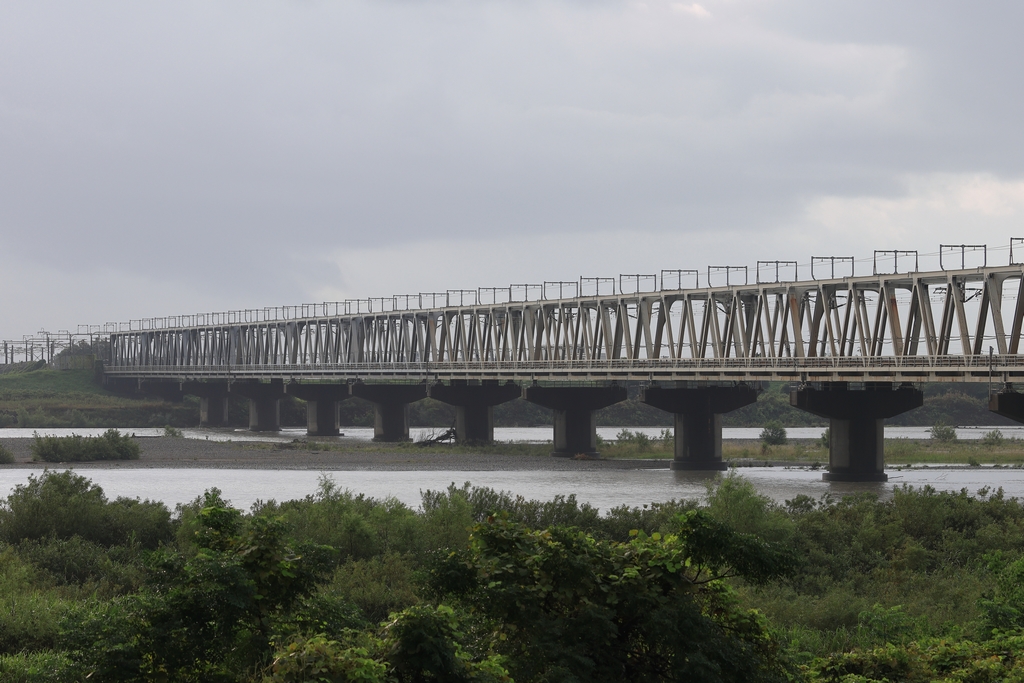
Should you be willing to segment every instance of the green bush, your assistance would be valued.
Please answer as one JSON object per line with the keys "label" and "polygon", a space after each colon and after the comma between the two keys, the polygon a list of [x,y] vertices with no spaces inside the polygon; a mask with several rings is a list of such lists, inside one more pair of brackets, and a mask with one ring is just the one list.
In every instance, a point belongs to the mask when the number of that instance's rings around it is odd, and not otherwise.
{"label": "green bush", "polygon": [[981,443],[986,446],[991,446],[993,447],[1002,445],[1005,439],[1001,431],[997,429],[985,433]]}
{"label": "green bush", "polygon": [[377,623],[387,618],[390,613],[402,610],[419,602],[415,592],[411,559],[394,553],[365,560],[350,561],[337,568],[329,584],[323,589],[330,594],[343,597],[357,606],[369,623]]}
{"label": "green bush", "polygon": [[785,428],[777,421],[771,420],[766,423],[761,432],[759,437],[763,444],[770,446],[777,445],[783,445],[787,443],[787,434]]}
{"label": "green bush", "polygon": [[13,452],[2,445],[0,445],[0,464],[10,464],[15,462],[15,456]]}
{"label": "green bush", "polygon": [[33,652],[21,652],[9,655],[0,655],[0,679],[6,683],[76,683],[82,679],[77,667],[66,653],[48,650]]}
{"label": "green bush", "polygon": [[165,437],[176,438],[182,438],[183,434],[181,430],[177,428],[170,425],[165,425],[163,434]]}
{"label": "green bush", "polygon": [[7,499],[0,504],[0,540],[15,544],[27,539],[42,539],[46,538],[69,539],[75,536],[106,547],[129,542],[151,550],[174,536],[169,509],[162,503],[120,497],[112,502],[108,501],[101,488],[86,478],[69,471],[57,472],[46,471],[40,476],[29,475],[27,483],[16,486]]}
{"label": "green bush", "polygon": [[61,437],[48,436],[42,437],[36,434],[31,449],[34,459],[50,462],[80,462],[102,460],[131,460],[140,458],[140,446],[130,436],[121,434],[116,429],[110,429],[98,437],[84,437],[80,435]]}
{"label": "green bush", "polygon": [[946,424],[940,421],[935,424],[930,430],[930,435],[931,439],[945,443],[956,441],[957,437],[955,427]]}

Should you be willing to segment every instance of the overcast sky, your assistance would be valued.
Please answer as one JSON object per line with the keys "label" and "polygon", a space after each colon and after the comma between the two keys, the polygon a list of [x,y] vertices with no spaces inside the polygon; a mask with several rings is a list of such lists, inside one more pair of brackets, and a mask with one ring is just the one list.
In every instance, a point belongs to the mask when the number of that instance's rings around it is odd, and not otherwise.
{"label": "overcast sky", "polygon": [[[842,0],[562,1],[507,0],[64,2],[5,0],[0,15],[0,337],[152,316],[602,276],[782,259],[807,263],[813,254],[865,257],[857,273],[870,272],[873,249],[937,250],[940,243],[985,243],[998,248],[1024,233],[1024,3]],[[990,252],[989,262],[1006,263],[1006,249]]]}

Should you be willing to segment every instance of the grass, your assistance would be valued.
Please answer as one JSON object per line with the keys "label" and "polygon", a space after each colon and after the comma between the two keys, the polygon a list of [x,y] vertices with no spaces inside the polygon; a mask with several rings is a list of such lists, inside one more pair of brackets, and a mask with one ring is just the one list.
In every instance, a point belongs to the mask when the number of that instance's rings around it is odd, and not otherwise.
{"label": "grass", "polygon": [[116,395],[95,382],[93,370],[73,370],[59,371],[44,368],[27,372],[12,372],[0,374],[0,427],[38,428],[43,427],[106,427],[111,425],[121,427],[162,426],[166,424],[192,424],[199,413],[192,403],[172,404],[156,399],[136,399]]}

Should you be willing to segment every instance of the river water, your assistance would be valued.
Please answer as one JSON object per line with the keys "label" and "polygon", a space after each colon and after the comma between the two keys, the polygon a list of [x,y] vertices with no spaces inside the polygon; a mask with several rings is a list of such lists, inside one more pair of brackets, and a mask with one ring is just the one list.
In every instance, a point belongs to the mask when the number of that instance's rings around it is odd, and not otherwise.
{"label": "river water", "polygon": [[[675,499],[698,499],[705,495],[707,483],[715,474],[675,472],[667,469],[615,470],[594,469],[563,471],[333,471],[327,474],[309,470],[280,470],[127,468],[81,470],[83,474],[101,486],[109,497],[124,496],[163,501],[170,506],[190,501],[215,486],[237,507],[247,509],[256,501],[298,499],[316,492],[320,476],[330,477],[338,486],[376,498],[393,497],[414,508],[419,507],[422,491],[442,489],[453,483],[459,486],[468,481],[475,485],[510,491],[528,498],[546,500],[558,495],[576,494],[577,498],[604,511],[620,505],[636,506]],[[740,475],[751,481],[759,492],[781,503],[802,493],[817,499],[826,494],[840,496],[866,491],[887,498],[894,488],[905,484],[917,487],[928,485],[940,490],[976,492],[986,487],[993,490],[1002,487],[1007,496],[1024,498],[1024,469],[986,467],[954,469],[918,467],[889,471],[890,482],[854,484],[822,482],[820,470],[776,467],[738,468]],[[0,498],[6,497],[14,486],[25,483],[30,473],[23,469],[0,469]]]}
{"label": "river water", "polygon": [[[109,497],[126,496],[163,501],[170,506],[191,501],[211,487],[217,487],[237,507],[246,509],[259,500],[291,500],[315,493],[320,476],[329,476],[341,487],[376,498],[393,497],[414,508],[419,506],[422,491],[466,483],[514,492],[527,498],[547,500],[557,495],[572,495],[604,511],[620,505],[634,506],[676,499],[696,499],[705,495],[707,483],[714,474],[677,472],[666,469],[621,470],[585,469],[566,471],[392,471],[335,471],[323,474],[313,470],[283,470],[128,468],[122,469],[90,469],[83,473],[102,487]],[[1007,496],[1024,498],[1024,469],[983,467],[953,468],[916,466],[888,471],[890,482],[854,484],[822,482],[820,471],[782,467],[748,467],[737,470],[761,493],[781,503],[803,493],[816,499],[826,495],[840,496],[863,491],[886,497],[899,485],[930,486],[940,490],[975,492],[1002,487]],[[305,436],[305,429],[287,429],[275,434],[257,434],[240,429],[182,429],[187,438],[242,441],[250,440],[289,441]],[[497,440],[542,443],[551,439],[551,427],[495,428]],[[31,437],[33,432],[61,436],[69,434],[96,435],[104,429],[2,429],[0,438]],[[0,498],[5,498],[16,485],[24,483],[31,472],[21,469],[4,469],[0,471]],[[929,438],[927,427],[886,427],[886,438]],[[760,428],[731,428],[722,430],[726,439],[758,439]],[[345,428],[345,435],[337,441],[372,439],[371,428]],[[972,427],[956,429],[960,439],[977,439],[996,427]],[[788,428],[790,438],[811,439],[821,436],[821,428]],[[1024,438],[1024,427],[998,427],[1005,437]],[[141,437],[160,436],[163,429],[124,429]],[[599,427],[602,438],[614,440],[621,427]],[[415,439],[440,430],[413,428],[411,436]],[[663,428],[633,428],[652,437],[660,436]]]}

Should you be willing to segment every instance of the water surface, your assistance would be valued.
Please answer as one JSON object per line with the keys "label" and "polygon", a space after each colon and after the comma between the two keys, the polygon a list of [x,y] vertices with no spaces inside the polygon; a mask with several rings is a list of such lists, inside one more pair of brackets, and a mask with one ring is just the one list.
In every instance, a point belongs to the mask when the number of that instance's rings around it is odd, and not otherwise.
{"label": "water surface", "polygon": [[[705,494],[707,481],[715,474],[677,472],[666,469],[648,470],[586,470],[566,471],[333,471],[327,474],[338,486],[376,498],[393,497],[414,508],[419,506],[422,491],[467,483],[510,491],[530,499],[550,500],[553,496],[575,494],[578,499],[605,511],[620,505],[636,506],[675,499],[698,499]],[[294,500],[315,493],[321,473],[304,470],[180,469],[87,469],[81,472],[102,487],[109,497],[126,496],[160,500],[171,506],[193,500],[210,487],[217,487],[237,507],[246,509],[258,500]],[[759,492],[781,503],[802,493],[816,499],[826,494],[839,496],[867,491],[883,497],[890,495],[894,487],[906,484],[918,487],[928,485],[940,490],[957,491],[964,489],[974,495],[979,489],[1003,487],[1007,496],[1024,498],[1024,469],[969,468],[965,469],[916,468],[889,471],[889,483],[823,483],[820,471],[775,467],[738,469],[742,476],[750,480]],[[6,497],[15,485],[24,483],[31,472],[21,469],[0,470],[0,497]]]}

